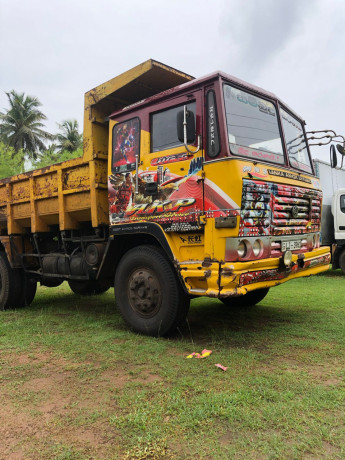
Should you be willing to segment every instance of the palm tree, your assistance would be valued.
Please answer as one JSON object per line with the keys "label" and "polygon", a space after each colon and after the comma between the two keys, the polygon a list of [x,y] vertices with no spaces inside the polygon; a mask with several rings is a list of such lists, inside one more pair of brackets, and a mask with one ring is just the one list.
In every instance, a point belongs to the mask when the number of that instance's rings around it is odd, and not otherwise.
{"label": "palm tree", "polygon": [[35,160],[38,156],[38,151],[44,151],[45,147],[44,141],[53,139],[52,135],[43,129],[45,125],[41,122],[48,118],[37,108],[42,105],[37,97],[30,96],[23,93],[19,93],[13,91],[6,93],[9,101],[10,107],[5,113],[0,112],[0,137],[17,152],[22,149],[26,155],[31,160]]}
{"label": "palm tree", "polygon": [[57,148],[59,152],[66,151],[73,152],[82,146],[82,134],[79,134],[79,128],[77,120],[65,120],[60,124],[58,124],[59,128],[61,132],[55,136],[58,142]]}

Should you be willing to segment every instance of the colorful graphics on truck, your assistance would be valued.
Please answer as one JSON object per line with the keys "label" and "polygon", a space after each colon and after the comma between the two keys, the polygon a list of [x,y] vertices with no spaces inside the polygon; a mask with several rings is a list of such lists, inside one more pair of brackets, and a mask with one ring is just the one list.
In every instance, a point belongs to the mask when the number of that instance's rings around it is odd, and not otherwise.
{"label": "colorful graphics on truck", "polygon": [[151,161],[151,167],[144,170],[139,167],[137,172],[132,161],[136,154],[139,143],[139,132],[136,125],[128,122],[125,127],[121,125],[118,129],[119,140],[115,143],[113,153],[113,173],[109,178],[108,190],[109,194],[110,218],[111,224],[150,221],[158,222],[167,231],[185,232],[199,230],[201,227],[199,217],[206,211],[206,215],[216,217],[238,214],[238,205],[212,181],[202,178],[201,174],[203,163],[201,155],[190,160],[187,174],[182,175],[171,172],[170,165],[190,158],[187,153],[168,155],[156,158]]}

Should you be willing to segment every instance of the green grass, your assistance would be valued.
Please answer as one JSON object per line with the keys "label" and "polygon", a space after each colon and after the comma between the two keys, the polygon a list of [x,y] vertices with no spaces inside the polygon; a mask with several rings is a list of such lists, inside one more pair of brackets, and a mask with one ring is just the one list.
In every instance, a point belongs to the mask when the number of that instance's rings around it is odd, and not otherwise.
{"label": "green grass", "polygon": [[[85,298],[74,295],[65,284],[57,289],[40,288],[33,304],[24,310],[2,312],[0,318],[0,433],[1,439],[0,458],[57,459],[184,459],[188,458],[223,459],[340,459],[345,457],[344,403],[345,399],[345,277],[338,271],[319,276],[292,281],[273,289],[258,306],[244,310],[233,310],[215,299],[193,299],[187,326],[169,339],[145,337],[129,332],[116,310],[112,291],[98,297]],[[192,351],[200,352],[203,348],[212,349],[212,355],[202,360],[184,358]],[[226,372],[214,367],[217,362],[229,367]]]}

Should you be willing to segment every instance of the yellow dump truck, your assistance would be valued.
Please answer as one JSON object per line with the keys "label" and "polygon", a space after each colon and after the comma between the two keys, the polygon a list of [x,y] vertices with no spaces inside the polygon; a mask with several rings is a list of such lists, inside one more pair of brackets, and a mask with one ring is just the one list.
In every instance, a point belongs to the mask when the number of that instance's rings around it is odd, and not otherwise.
{"label": "yellow dump truck", "polygon": [[145,334],[165,335],[177,328],[186,318],[191,296],[217,297],[228,307],[254,305],[264,298],[269,288],[295,278],[319,273],[328,269],[330,258],[329,250],[320,247],[320,216],[322,196],[319,180],[315,177],[305,133],[304,121],[273,94],[221,72],[197,79],[153,60],[149,60],[85,94],[84,157],[0,180],[0,305],[3,309],[28,305],[34,300],[37,284],[53,287],[67,280],[72,291],[80,295],[100,294],[114,285],[117,307],[130,328]]}

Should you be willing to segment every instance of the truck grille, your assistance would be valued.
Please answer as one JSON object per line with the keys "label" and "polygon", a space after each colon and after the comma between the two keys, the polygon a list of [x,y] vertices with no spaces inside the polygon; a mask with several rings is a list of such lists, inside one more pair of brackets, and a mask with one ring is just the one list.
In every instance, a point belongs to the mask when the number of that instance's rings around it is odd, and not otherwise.
{"label": "truck grille", "polygon": [[322,196],[322,192],[305,188],[265,182],[255,181],[243,180],[240,232],[240,236],[271,235],[286,235],[301,234],[315,232],[320,230],[320,213]]}

